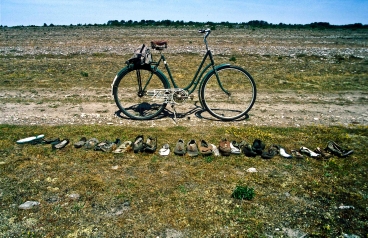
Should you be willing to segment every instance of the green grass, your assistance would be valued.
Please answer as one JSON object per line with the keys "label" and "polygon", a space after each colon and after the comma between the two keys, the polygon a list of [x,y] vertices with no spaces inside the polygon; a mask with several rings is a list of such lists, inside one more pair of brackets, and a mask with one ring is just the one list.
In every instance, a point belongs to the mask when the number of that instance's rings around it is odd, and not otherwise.
{"label": "green grass", "polygon": [[[365,236],[367,228],[368,180],[366,174],[368,163],[366,149],[368,145],[368,128],[359,126],[347,127],[331,127],[275,128],[250,126],[222,128],[214,127],[210,130],[201,132],[183,127],[161,128],[138,128],[106,126],[22,126],[0,125],[0,199],[1,203],[0,232],[2,237],[20,236],[25,237],[64,237],[68,236],[85,237],[160,237],[174,231],[185,237],[209,237],[224,236],[265,237],[271,235],[281,238],[283,229],[307,233],[312,237],[338,237],[344,233]],[[251,142],[258,137],[268,145],[275,143],[283,145],[288,151],[303,146],[313,149],[317,146],[324,147],[329,139],[341,145],[356,150],[353,155],[344,159],[335,157],[326,161],[311,159],[289,160],[278,157],[268,160],[232,155],[228,157],[179,157],[172,153],[167,157],[161,157],[157,154],[116,154],[76,149],[71,145],[82,136],[89,138],[95,137],[101,140],[133,140],[139,134],[158,136],[159,146],[167,142],[173,147],[179,138],[200,140],[198,134],[208,141],[217,144],[221,137],[226,137],[230,140],[246,140]],[[16,145],[15,140],[37,134],[44,134],[48,137],[70,138],[72,144],[59,151],[52,151],[50,145]],[[237,186],[252,188],[256,196],[251,200],[241,200],[231,197]],[[28,200],[40,201],[41,205],[31,210],[18,210],[18,206]],[[67,196],[75,192],[81,197],[76,201]],[[249,167],[257,168],[258,173],[246,173]],[[340,205],[354,206],[355,209],[338,209]]]}

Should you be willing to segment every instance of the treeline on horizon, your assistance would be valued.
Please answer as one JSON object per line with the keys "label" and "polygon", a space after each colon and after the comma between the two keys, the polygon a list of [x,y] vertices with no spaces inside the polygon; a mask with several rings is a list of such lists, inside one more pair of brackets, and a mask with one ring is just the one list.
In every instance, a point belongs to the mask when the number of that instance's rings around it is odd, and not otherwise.
{"label": "treeline on horizon", "polygon": [[[222,22],[195,22],[191,21],[187,22],[183,21],[161,20],[162,21],[148,20],[135,21],[131,20],[126,21],[124,20],[119,21],[117,20],[110,20],[106,23],[102,24],[79,24],[75,25],[71,24],[68,26],[100,26],[131,27],[157,26],[164,27],[189,27],[210,28],[215,31],[216,27],[239,28],[277,28],[316,29],[368,29],[368,25],[360,23],[349,24],[343,25],[332,25],[327,22],[315,22],[308,24],[287,24],[283,23],[275,24],[266,22],[268,21],[258,20],[254,20],[247,22],[238,23]],[[66,25],[59,25],[49,24],[44,23],[42,27],[47,27],[64,26]],[[31,25],[27,27],[37,27],[39,26]],[[16,27],[25,27],[23,26],[13,26]],[[0,26],[1,27],[8,27],[6,26]]]}

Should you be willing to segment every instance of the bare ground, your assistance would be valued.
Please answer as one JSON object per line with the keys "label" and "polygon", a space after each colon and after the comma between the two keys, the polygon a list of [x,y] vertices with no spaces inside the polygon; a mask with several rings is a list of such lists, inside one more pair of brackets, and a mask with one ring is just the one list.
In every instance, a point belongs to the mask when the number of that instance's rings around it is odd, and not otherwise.
{"label": "bare ground", "polygon": [[108,88],[101,94],[100,89],[86,91],[80,87],[61,92],[44,90],[32,91],[7,90],[0,92],[0,99],[6,102],[0,105],[1,119],[0,124],[29,125],[50,125],[73,124],[105,124],[131,126],[172,126],[179,125],[183,126],[206,125],[231,126],[247,125],[268,126],[291,126],[295,127],[313,125],[338,125],[347,126],[351,124],[368,125],[368,114],[366,106],[368,99],[368,93],[360,91],[331,93],[303,94],[294,91],[274,92],[258,92],[257,100],[253,108],[249,113],[249,117],[241,120],[230,122],[223,122],[214,118],[200,108],[196,98],[183,104],[176,106],[177,117],[175,121],[173,110],[169,104],[162,116],[153,120],[143,121],[132,120],[119,113]]}

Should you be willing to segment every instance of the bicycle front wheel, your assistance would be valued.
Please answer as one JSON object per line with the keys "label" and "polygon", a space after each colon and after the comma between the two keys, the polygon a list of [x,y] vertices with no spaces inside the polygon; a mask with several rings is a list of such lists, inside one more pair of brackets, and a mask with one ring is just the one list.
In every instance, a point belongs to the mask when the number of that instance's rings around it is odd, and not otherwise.
{"label": "bicycle front wheel", "polygon": [[229,65],[225,65],[217,68],[217,76],[215,71],[212,71],[205,77],[200,91],[202,103],[207,111],[213,116],[221,120],[228,121],[238,119],[246,115],[252,107],[256,99],[256,85],[253,79],[249,73],[241,67]]}
{"label": "bicycle front wheel", "polygon": [[153,118],[159,115],[163,111],[167,104],[162,99],[161,101],[153,100],[152,96],[147,95],[147,91],[155,89],[164,89],[169,88],[166,78],[162,74],[157,71],[153,71],[149,68],[135,69],[125,68],[118,74],[114,80],[112,87],[114,99],[119,109],[127,116],[132,119],[141,120],[145,120]]}

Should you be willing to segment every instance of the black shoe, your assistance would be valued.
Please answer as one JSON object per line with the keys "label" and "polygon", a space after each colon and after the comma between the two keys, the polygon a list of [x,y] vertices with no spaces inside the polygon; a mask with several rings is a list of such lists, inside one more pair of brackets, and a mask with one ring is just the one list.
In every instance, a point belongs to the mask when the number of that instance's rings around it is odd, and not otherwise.
{"label": "black shoe", "polygon": [[271,159],[278,154],[279,148],[277,146],[273,145],[268,149],[267,153],[266,151],[262,152],[261,157],[264,159]]}
{"label": "black shoe", "polygon": [[340,147],[339,145],[332,141],[329,141],[325,150],[332,152],[333,154],[343,158],[348,156],[354,152],[353,150],[346,150]]}
{"label": "black shoe", "polygon": [[243,154],[248,157],[256,157],[257,155],[258,154],[254,151],[253,150],[251,145],[244,141],[242,141],[239,145],[240,148]]}
{"label": "black shoe", "polygon": [[148,138],[145,144],[144,145],[144,151],[150,153],[154,153],[156,151],[157,147],[157,138],[148,137]]}
{"label": "black shoe", "polygon": [[264,149],[265,149],[265,145],[261,140],[257,139],[255,139],[253,143],[252,150],[258,154],[259,155],[261,155]]}

